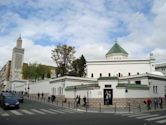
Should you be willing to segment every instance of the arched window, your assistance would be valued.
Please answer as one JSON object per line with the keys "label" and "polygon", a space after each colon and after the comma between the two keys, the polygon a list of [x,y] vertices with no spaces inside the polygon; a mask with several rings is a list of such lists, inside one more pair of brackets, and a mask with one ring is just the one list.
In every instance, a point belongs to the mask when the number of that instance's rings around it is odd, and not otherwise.
{"label": "arched window", "polygon": [[137,75],[139,75],[139,72],[137,72]]}
{"label": "arched window", "polygon": [[102,77],[102,73],[100,73],[100,77]]}
{"label": "arched window", "polygon": [[108,76],[110,77],[111,75],[109,72]]}
{"label": "arched window", "polygon": [[93,77],[93,72],[91,75],[92,79]]}
{"label": "arched window", "polygon": [[130,74],[132,73],[128,73],[128,76],[132,75]]}

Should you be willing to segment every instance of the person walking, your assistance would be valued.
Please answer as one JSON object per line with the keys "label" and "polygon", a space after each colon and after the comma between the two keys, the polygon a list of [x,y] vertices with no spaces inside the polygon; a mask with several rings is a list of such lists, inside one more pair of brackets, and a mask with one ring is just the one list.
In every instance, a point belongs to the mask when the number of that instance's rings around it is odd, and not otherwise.
{"label": "person walking", "polygon": [[86,97],[84,95],[83,100],[84,103],[83,106],[86,106]]}
{"label": "person walking", "polygon": [[152,103],[150,98],[149,100],[148,98],[147,103],[148,110],[151,110],[151,103]]}
{"label": "person walking", "polygon": [[159,103],[161,110],[163,107],[163,101],[161,97],[159,99]]}
{"label": "person walking", "polygon": [[40,97],[40,95],[39,91],[37,95],[38,95],[38,101]]}
{"label": "person walking", "polygon": [[43,91],[41,95],[42,97],[43,100],[44,95]]}

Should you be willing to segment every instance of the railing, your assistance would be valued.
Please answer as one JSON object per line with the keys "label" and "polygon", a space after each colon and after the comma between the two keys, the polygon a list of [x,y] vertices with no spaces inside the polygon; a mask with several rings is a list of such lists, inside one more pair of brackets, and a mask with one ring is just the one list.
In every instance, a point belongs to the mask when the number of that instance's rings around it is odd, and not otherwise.
{"label": "railing", "polygon": [[33,101],[37,101],[37,102],[50,104],[60,107],[72,108],[73,109],[82,111],[87,112],[113,112],[111,113],[122,112],[126,113],[135,112],[141,112],[154,111],[166,109],[166,105],[165,101],[162,105],[157,105],[157,106],[152,103],[150,106],[150,109],[148,109],[148,106],[144,104],[141,103],[141,104],[134,105],[134,106],[129,103],[128,103],[124,106],[119,106],[120,102],[116,103],[113,104],[115,105],[104,105],[100,102],[94,102],[94,104],[89,104],[85,105],[81,104],[76,104],[76,102],[71,101],[69,101],[65,100],[67,101],[57,100],[56,99],[53,101],[47,99],[49,98],[43,97],[37,98],[39,97],[32,95],[34,96],[28,95],[30,96],[26,96],[25,98]]}

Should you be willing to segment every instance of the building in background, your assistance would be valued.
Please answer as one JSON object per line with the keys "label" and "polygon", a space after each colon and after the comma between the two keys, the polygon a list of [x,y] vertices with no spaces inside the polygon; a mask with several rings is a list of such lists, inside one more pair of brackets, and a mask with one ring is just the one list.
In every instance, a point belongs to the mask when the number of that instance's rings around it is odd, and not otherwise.
{"label": "building in background", "polygon": [[158,63],[160,64],[156,64],[155,67],[156,71],[162,72],[166,77],[166,63]]}
{"label": "building in background", "polygon": [[[12,83],[16,81],[22,82],[27,84],[27,80],[29,79],[24,79],[23,76],[23,67],[28,65],[28,64],[23,62],[24,56],[24,49],[22,47],[22,40],[21,36],[17,39],[16,44],[16,45],[13,49],[12,56],[12,60],[10,60],[4,65],[0,71],[0,90],[11,90],[12,88]],[[50,70],[50,77],[51,77],[55,76],[56,72],[56,67],[45,65],[43,65],[49,68]]]}

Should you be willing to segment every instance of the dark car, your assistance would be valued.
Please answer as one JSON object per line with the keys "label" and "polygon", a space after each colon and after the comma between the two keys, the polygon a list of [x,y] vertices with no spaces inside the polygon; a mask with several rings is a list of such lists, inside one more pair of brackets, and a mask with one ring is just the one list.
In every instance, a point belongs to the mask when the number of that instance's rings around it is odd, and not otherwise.
{"label": "dark car", "polygon": [[16,97],[16,96],[10,93],[1,93],[0,98],[0,104],[3,109],[11,108],[15,108],[19,109],[19,102]]}
{"label": "dark car", "polygon": [[24,101],[24,99],[23,94],[16,93],[14,94],[19,102],[23,103]]}

